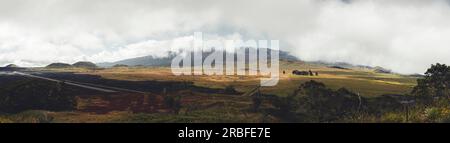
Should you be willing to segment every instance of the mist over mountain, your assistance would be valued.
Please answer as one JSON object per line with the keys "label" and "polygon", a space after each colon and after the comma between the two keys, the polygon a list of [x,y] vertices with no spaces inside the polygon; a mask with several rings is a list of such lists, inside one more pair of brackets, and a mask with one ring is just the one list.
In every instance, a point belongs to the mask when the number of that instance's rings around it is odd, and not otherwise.
{"label": "mist over mountain", "polygon": [[[175,52],[170,52],[167,54],[169,55],[164,57],[146,56],[122,60],[114,62],[108,62],[100,63],[96,64],[99,66],[106,67],[112,67],[116,65],[138,66],[170,66],[173,58],[175,58],[178,54]],[[286,60],[295,61],[300,60],[286,51],[279,51],[279,59],[282,60]],[[207,52],[202,52],[203,58],[202,57],[203,60],[214,51],[205,51]],[[249,50],[247,49],[244,54],[249,56]],[[235,55],[234,56],[241,56],[242,53],[235,53]],[[226,57],[226,54],[231,54],[229,53],[224,53],[224,57]],[[248,57],[246,57],[246,62],[248,62]],[[270,58],[270,52],[267,57]],[[235,61],[237,60],[236,57],[235,57]],[[267,50],[270,51],[272,50]],[[190,53],[193,54],[195,53]]]}
{"label": "mist over mountain", "polygon": [[[171,66],[172,61],[178,54],[175,52],[168,52],[167,56],[160,57],[152,56],[153,55],[146,56],[127,59],[122,60],[113,62],[109,62],[97,63],[98,66],[103,67],[114,67],[137,66],[167,66],[165,67]],[[309,64],[325,66],[333,68],[346,69],[363,69],[372,70],[376,72],[383,73],[391,73],[392,71],[383,67],[377,66],[374,67],[365,65],[356,65],[344,62],[336,62],[314,61],[303,61],[304,62]],[[288,52],[279,50],[279,59],[286,61],[302,61],[298,58],[292,55]],[[205,51],[207,52],[202,52],[203,60],[214,51]],[[236,56],[242,56],[242,53],[234,53],[235,61],[237,61]],[[245,55],[249,55],[249,49],[246,49]],[[228,55],[231,53],[224,53],[224,58]],[[248,57],[246,57],[245,62],[249,63],[248,62]],[[270,58],[270,52],[267,57]],[[191,54],[196,54],[192,52]]]}
{"label": "mist over mountain", "polygon": [[147,56],[134,58],[121,60],[120,61],[112,62],[97,63],[98,66],[105,67],[112,67],[116,65],[136,66],[170,66],[172,60],[175,56],[176,55],[172,54],[166,57],[161,57]]}

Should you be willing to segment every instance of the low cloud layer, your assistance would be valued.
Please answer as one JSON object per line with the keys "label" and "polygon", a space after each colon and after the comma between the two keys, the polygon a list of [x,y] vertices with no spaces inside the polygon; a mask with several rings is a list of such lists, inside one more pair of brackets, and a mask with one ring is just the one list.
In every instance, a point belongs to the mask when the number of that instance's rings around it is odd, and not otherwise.
{"label": "low cloud layer", "polygon": [[219,37],[239,37],[243,39],[270,39],[280,40],[282,50],[288,51],[303,60],[312,61],[344,62],[375,66],[382,66],[401,73],[422,73],[431,64],[438,62],[450,64],[450,6],[448,1],[444,0],[288,0],[281,1],[267,0],[226,0],[220,1],[198,0],[188,0],[184,1],[168,0],[163,1],[155,0],[56,0],[0,0],[0,65],[14,63],[24,66],[40,66],[54,62],[66,62],[71,63],[82,60],[98,62],[108,62],[148,55],[163,56],[175,42],[182,46],[195,31],[202,32]]}

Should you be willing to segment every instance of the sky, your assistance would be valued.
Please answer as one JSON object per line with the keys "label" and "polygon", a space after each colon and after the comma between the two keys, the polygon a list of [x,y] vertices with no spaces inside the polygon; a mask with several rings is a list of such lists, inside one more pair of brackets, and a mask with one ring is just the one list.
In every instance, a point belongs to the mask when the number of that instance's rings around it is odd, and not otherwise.
{"label": "sky", "polygon": [[208,39],[280,40],[280,48],[305,61],[345,62],[358,65],[381,66],[399,73],[423,73],[431,64],[438,63],[450,64],[450,3],[446,0],[181,0],[38,0],[0,0],[0,66],[12,63],[22,66],[42,66],[55,62],[73,63],[77,61],[109,62],[150,55],[157,56],[165,56],[170,47],[175,45],[179,47],[187,46],[194,32],[203,32]]}

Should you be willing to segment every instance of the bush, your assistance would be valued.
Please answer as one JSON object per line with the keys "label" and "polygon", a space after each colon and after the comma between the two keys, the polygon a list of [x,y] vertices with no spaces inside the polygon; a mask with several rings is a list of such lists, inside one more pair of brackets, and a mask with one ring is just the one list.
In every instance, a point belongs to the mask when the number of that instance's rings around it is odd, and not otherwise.
{"label": "bush", "polygon": [[70,90],[64,89],[64,85],[53,82],[39,81],[31,81],[33,82],[15,85],[7,88],[6,87],[0,92],[2,96],[0,96],[0,112],[11,113],[16,113],[28,110],[47,110],[58,111],[71,110],[76,107],[76,102],[74,96],[71,96]]}
{"label": "bush", "polygon": [[437,108],[431,107],[433,108],[426,108],[424,112],[424,115],[425,121],[430,122],[450,122],[450,109],[446,108]]}
{"label": "bush", "polygon": [[14,122],[9,119],[5,117],[0,117],[0,123],[12,123]]}
{"label": "bush", "polygon": [[235,88],[233,87],[235,86],[229,85],[227,86],[226,86],[224,90],[225,94],[236,94],[237,92]]}
{"label": "bush", "polygon": [[46,111],[32,110],[28,110],[30,111],[25,111],[14,115],[10,115],[11,120],[12,120],[16,123],[48,123],[52,122],[53,118],[49,116],[48,116]]}
{"label": "bush", "polygon": [[276,110],[272,111],[271,115],[272,114],[277,117],[286,122],[305,122],[304,118],[302,118],[302,112],[300,112],[298,111],[299,107],[298,101],[292,96],[287,96],[289,97],[284,97],[272,98],[272,103]]}
{"label": "bush", "polygon": [[328,88],[322,83],[317,82],[313,81],[309,81],[301,85],[298,91],[296,96],[302,96],[304,101],[303,105],[306,110],[307,114],[313,117],[314,121],[325,122],[329,122],[338,120],[341,118],[351,116],[357,111],[361,103],[360,98],[355,94],[344,88],[334,91]]}
{"label": "bush", "polygon": [[252,108],[253,112],[257,112],[258,111],[260,106],[262,103],[262,97],[258,96],[252,96]]}
{"label": "bush", "polygon": [[286,97],[279,97],[278,99],[271,101],[277,110],[273,112],[276,116],[285,121],[292,122],[331,122],[340,120],[347,117],[353,116],[358,110],[362,104],[363,99],[358,97],[359,96],[344,88],[335,91],[328,88],[322,83],[318,82],[312,80],[303,84],[301,84],[297,90],[295,90],[293,95]]}
{"label": "bush", "polygon": [[172,110],[173,113],[178,114],[181,108],[180,96],[179,98],[179,96],[173,97],[175,96],[165,96],[164,98],[164,102],[166,106],[167,107]]}
{"label": "bush", "polygon": [[391,123],[399,123],[403,122],[405,117],[403,115],[396,113],[386,113],[386,115],[385,113],[381,119],[382,122]]}

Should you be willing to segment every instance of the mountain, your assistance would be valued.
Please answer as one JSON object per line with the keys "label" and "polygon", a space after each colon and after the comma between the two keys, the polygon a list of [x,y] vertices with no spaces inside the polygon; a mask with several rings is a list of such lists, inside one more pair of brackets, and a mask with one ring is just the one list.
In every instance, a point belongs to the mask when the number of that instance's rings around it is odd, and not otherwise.
{"label": "mountain", "polygon": [[341,69],[347,70],[356,69],[371,70],[378,73],[389,73],[387,74],[394,73],[389,69],[388,69],[378,66],[375,67],[363,65],[354,65],[349,63],[341,62],[332,62],[314,61],[309,61],[311,62],[306,62],[306,63],[318,65],[326,66],[330,68]]}
{"label": "mountain", "polygon": [[14,64],[10,64],[4,67],[0,67],[0,71],[14,71],[23,70],[27,68],[22,68]]}
{"label": "mountain", "polygon": [[386,69],[382,67],[377,66],[377,67],[374,68],[374,71],[378,73],[385,73],[389,74],[393,72],[392,71],[388,69]]}
{"label": "mountain", "polygon": [[339,69],[347,69],[358,68],[362,68],[362,66],[355,65],[343,62],[331,62],[315,61],[310,61],[306,63],[317,65],[327,66],[327,67]]}
{"label": "mountain", "polygon": [[7,68],[18,68],[20,67],[14,64],[10,64],[4,67]]}
{"label": "mountain", "polygon": [[[97,65],[101,66],[102,67],[112,67],[116,65],[138,66],[170,66],[173,58],[177,57],[177,53],[171,52],[169,52],[167,57],[160,57],[148,56],[133,58],[114,62],[98,63]],[[284,60],[295,61],[299,60],[299,59],[292,55],[291,55],[287,52],[283,51],[279,51],[279,56],[280,60]],[[214,51],[208,51],[202,53],[204,59]],[[245,52],[247,56],[249,52],[248,48]],[[268,54],[269,59],[270,58],[270,54]],[[238,56],[241,53],[237,53]],[[246,58],[246,61],[248,61],[248,58]],[[225,53],[228,54],[230,53]]]}
{"label": "mountain", "polygon": [[48,65],[47,64],[46,68],[67,68],[72,67],[72,65],[65,63],[53,63]]}
{"label": "mountain", "polygon": [[97,65],[91,62],[85,61],[79,61],[81,62],[77,62],[72,65],[72,66],[80,68],[96,68],[97,66]]}
{"label": "mountain", "polygon": [[169,54],[169,56],[165,57],[161,57],[147,56],[134,58],[122,60],[121,61],[106,63],[98,63],[97,65],[101,67],[112,67],[117,66],[119,65],[123,67],[126,66],[170,66],[171,64],[172,59],[176,56],[174,55]]}

